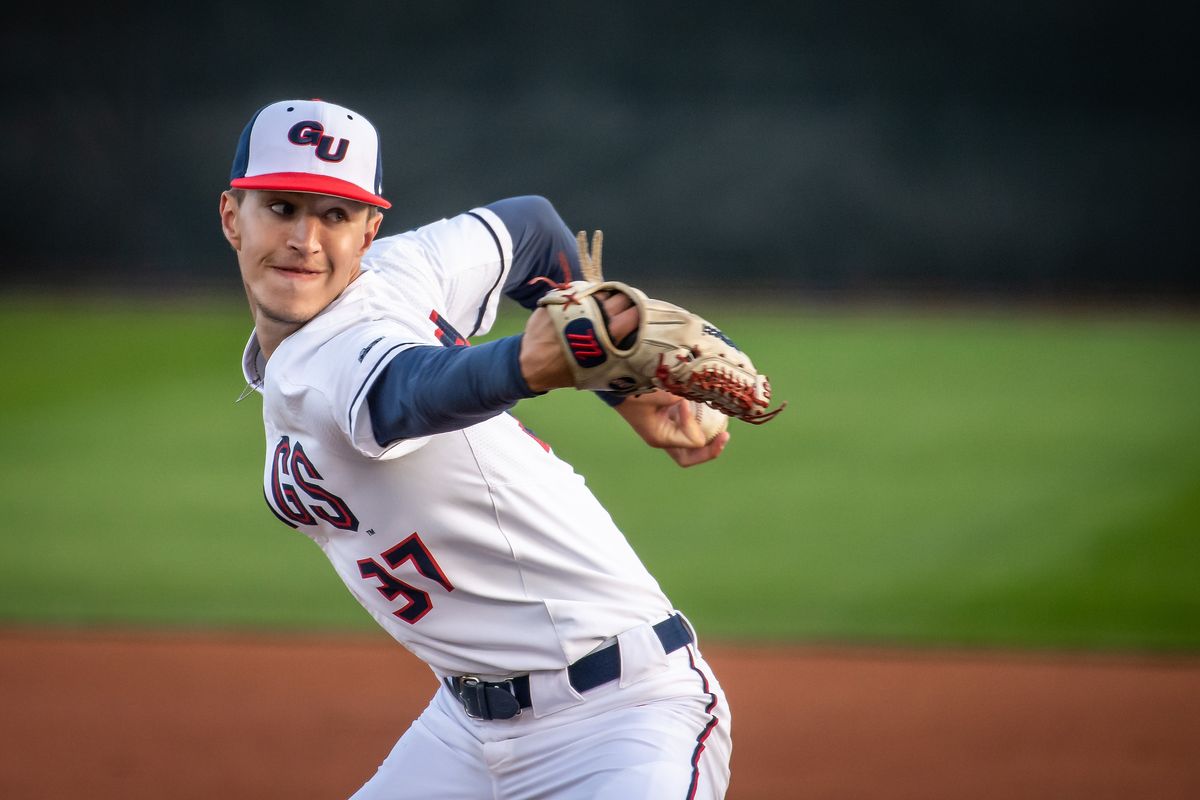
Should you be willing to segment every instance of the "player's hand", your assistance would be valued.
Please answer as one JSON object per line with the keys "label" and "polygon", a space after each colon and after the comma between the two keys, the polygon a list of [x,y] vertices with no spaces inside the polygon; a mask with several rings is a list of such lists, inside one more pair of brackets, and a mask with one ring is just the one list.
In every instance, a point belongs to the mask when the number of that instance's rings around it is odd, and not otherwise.
{"label": "player's hand", "polygon": [[[519,358],[523,376],[531,390],[540,392],[574,385],[574,380],[556,330],[545,307],[539,307],[531,315],[525,327]],[[608,318],[608,330],[611,338],[618,342],[637,329],[639,321],[638,309],[631,299],[624,294],[609,292],[602,302]]]}
{"label": "player's hand", "polygon": [[648,445],[662,449],[681,467],[688,467],[712,460],[719,456],[729,441],[730,435],[728,431],[720,433],[706,445],[704,441],[704,435],[690,410],[688,400],[661,390],[656,390],[646,394],[627,398],[616,407],[617,411]]}

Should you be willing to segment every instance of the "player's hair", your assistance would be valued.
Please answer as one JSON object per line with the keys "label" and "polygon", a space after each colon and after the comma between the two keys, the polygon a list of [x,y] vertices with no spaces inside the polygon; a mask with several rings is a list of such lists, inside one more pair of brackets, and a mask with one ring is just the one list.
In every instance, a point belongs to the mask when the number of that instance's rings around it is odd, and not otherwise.
{"label": "player's hair", "polygon": [[[357,205],[364,205],[368,210],[368,221],[381,212],[377,206],[360,203],[357,201],[346,199],[346,203],[351,203]],[[239,188],[231,188],[227,190],[229,194],[235,198],[240,205],[243,201],[247,190]]]}

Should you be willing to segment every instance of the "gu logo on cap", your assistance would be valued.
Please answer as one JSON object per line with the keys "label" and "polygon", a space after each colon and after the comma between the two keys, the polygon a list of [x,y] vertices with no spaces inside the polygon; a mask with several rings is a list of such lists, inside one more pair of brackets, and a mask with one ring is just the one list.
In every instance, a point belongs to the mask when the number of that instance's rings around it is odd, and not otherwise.
{"label": "gu logo on cap", "polygon": [[253,116],[240,137],[231,172],[231,186],[236,188],[292,191],[332,195],[387,209],[391,204],[382,197],[382,165],[377,131],[367,119],[347,108],[319,100],[288,100],[266,105]]}

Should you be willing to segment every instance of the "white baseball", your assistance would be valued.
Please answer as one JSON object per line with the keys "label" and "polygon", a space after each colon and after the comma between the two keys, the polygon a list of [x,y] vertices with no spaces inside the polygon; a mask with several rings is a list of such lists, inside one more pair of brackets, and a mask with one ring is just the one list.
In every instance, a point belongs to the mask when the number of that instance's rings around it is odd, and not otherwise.
{"label": "white baseball", "polygon": [[689,401],[692,407],[692,412],[704,435],[706,443],[710,442],[719,434],[727,429],[729,417],[704,403]]}

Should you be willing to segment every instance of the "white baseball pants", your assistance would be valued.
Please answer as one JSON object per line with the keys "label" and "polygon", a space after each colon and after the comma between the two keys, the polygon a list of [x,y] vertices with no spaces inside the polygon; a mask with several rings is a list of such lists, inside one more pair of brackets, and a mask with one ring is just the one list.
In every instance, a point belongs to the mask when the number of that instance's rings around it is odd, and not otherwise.
{"label": "white baseball pants", "polygon": [[[350,800],[672,800],[721,800],[730,778],[731,718],[724,693],[694,644],[661,658],[657,671],[630,684],[625,677],[580,694],[567,686],[558,699],[566,698],[566,708],[539,707],[538,685],[533,685],[533,707],[508,720],[476,720],[467,716],[462,705],[444,685],[395,746],[374,775]],[[545,687],[542,696],[552,698],[554,691]]]}

